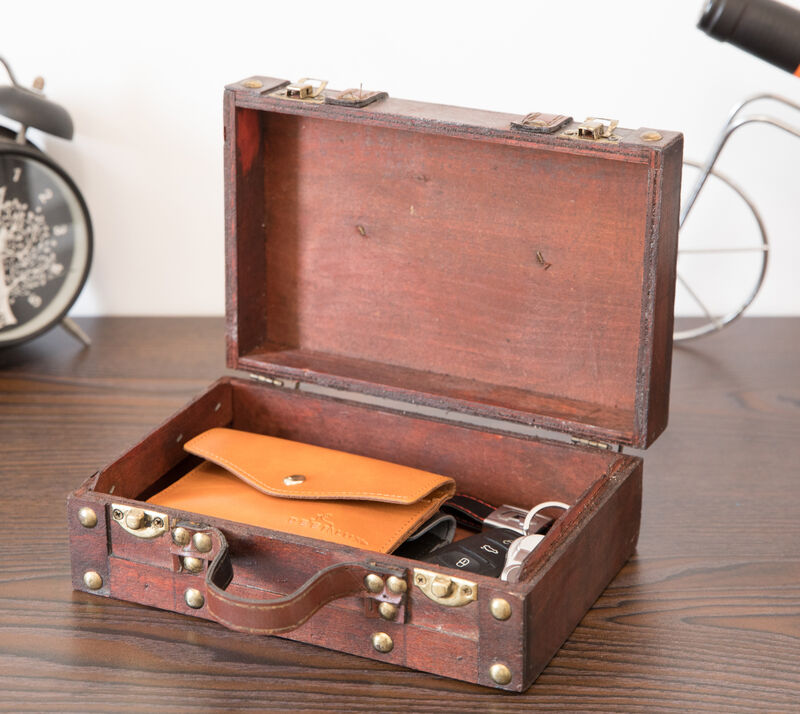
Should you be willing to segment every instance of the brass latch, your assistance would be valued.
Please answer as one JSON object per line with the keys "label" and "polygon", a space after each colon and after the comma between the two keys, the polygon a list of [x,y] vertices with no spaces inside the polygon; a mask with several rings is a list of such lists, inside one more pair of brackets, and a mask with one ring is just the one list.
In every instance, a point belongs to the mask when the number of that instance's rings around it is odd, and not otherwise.
{"label": "brass latch", "polygon": [[273,97],[303,102],[320,104],[325,102],[324,90],[327,85],[327,80],[323,80],[310,78],[301,78],[295,82],[291,83],[269,95]]}
{"label": "brass latch", "polygon": [[578,125],[577,129],[571,129],[564,132],[562,136],[565,136],[593,141],[603,140],[610,141],[618,141],[620,137],[614,134],[614,131],[618,125],[618,120],[592,117],[588,117],[585,121]]}
{"label": "brass latch", "polygon": [[413,582],[428,598],[444,606],[457,607],[465,605],[477,599],[477,584],[473,582],[457,577],[447,576],[431,571],[415,568]]}
{"label": "brass latch", "polygon": [[112,504],[111,509],[111,517],[125,530],[136,537],[147,539],[158,537],[168,530],[168,518],[165,514],[126,505]]}

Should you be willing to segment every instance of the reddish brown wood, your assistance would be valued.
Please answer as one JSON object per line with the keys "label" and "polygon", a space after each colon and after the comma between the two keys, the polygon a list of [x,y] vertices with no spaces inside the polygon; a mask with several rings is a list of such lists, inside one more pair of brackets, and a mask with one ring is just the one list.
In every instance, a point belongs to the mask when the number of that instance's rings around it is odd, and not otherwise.
{"label": "reddish brown wood", "polygon": [[[262,313],[265,309],[263,285],[266,278],[266,266],[264,261],[252,261],[253,247],[246,237],[259,235],[263,224],[263,215],[258,208],[262,204],[263,188],[263,172],[261,168],[263,157],[259,115],[257,111],[237,110],[230,93],[226,92],[224,98],[225,154],[225,175],[224,188],[226,205],[237,205],[243,207],[237,212],[226,212],[226,253],[230,258],[227,262],[227,283],[236,289],[226,291],[226,312],[230,319],[227,362],[232,363],[239,349],[252,350],[260,343],[260,324],[238,320],[237,304],[250,304],[254,310]],[[280,81],[265,84],[267,88],[280,86]],[[236,335],[237,343],[230,341],[230,335]],[[237,235],[244,239],[237,243]]]}
{"label": "reddish brown wood", "polygon": [[[569,607],[564,606],[566,602],[575,603],[579,609],[589,610],[614,576],[610,574],[621,569],[634,552],[639,534],[642,493],[642,467],[639,463],[632,478],[624,471],[611,476],[611,486],[597,497],[606,502],[584,515],[580,528],[574,528],[563,541],[562,557],[555,559],[551,568],[534,575],[536,595],[525,602],[528,631],[524,647],[528,655],[526,659],[526,678],[533,679],[544,669],[576,625]],[[609,563],[608,569],[582,565],[599,562]]]}
{"label": "reddish brown wood", "polygon": [[[519,691],[529,686],[535,673],[527,659],[543,660],[539,645],[529,652],[521,645],[531,621],[521,616],[500,630],[486,619],[487,589],[517,602],[519,611],[527,612],[525,602],[544,600],[547,583],[537,585],[539,573],[563,561],[574,562],[571,545],[576,533],[609,509],[626,525],[601,534],[612,547],[608,558],[594,552],[585,565],[592,573],[586,589],[561,598],[558,617],[550,617],[553,633],[536,638],[543,643],[562,642],[585,613],[587,592],[592,600],[621,566],[614,549],[627,551],[633,542],[626,536],[638,523],[639,502],[625,502],[625,508],[617,506],[619,482],[640,481],[640,459],[615,453],[450,423],[299,391],[276,388],[247,380],[223,378],[84,485],[69,501],[74,586],[90,593],[80,576],[93,569],[104,578],[99,594],[208,618],[208,612],[189,609],[182,596],[188,586],[204,590],[202,577],[180,570],[179,554],[168,535],[152,540],[137,539],[108,518],[112,504],[138,504],[134,488],[148,491],[168,474],[176,477],[187,458],[177,447],[215,423],[350,451],[451,475],[461,489],[492,501],[529,506],[546,499],[567,500],[572,506],[527,564],[523,582],[505,585],[493,578],[474,576],[481,594],[475,603],[453,610],[433,604],[416,587],[409,588],[408,621],[389,623],[367,614],[363,598],[347,598],[329,603],[305,624],[285,636],[446,675],[491,685],[487,672],[493,661],[503,661],[518,674],[506,688]],[[407,572],[419,563],[175,510],[159,508],[173,524],[182,521],[205,523],[222,531],[229,542],[236,587],[250,599],[290,594],[324,568],[343,562],[380,563],[382,567]],[[389,657],[363,645],[377,629],[398,633]],[[442,626],[459,640],[459,665],[438,656]],[[103,526],[87,530],[79,525],[76,512],[86,504],[104,513]],[[328,629],[334,611],[347,627]],[[407,632],[412,632],[413,649],[404,646]],[[210,560],[216,553],[192,554]]]}
{"label": "reddish brown wood", "polygon": [[650,374],[644,377],[643,384],[650,385],[647,389],[646,415],[638,415],[639,424],[647,425],[648,435],[645,443],[651,443],[666,428],[668,419],[672,356],[673,313],[676,279],[676,262],[678,235],[677,229],[680,209],[680,189],[682,170],[682,137],[680,149],[657,156],[655,170],[661,174],[661,179],[653,189],[663,195],[655,202],[661,204],[661,212],[653,214],[653,234],[659,237],[646,270],[646,278],[642,287],[646,300],[654,299],[654,314],[661,317],[653,322],[652,332],[644,334],[640,349],[650,354],[649,358],[643,359],[640,363],[650,364]]}
{"label": "reddish brown wood", "polygon": [[488,500],[518,500],[522,496],[531,506],[551,493],[554,486],[554,475],[558,474],[557,488],[564,500],[574,501],[619,460],[619,454],[591,449],[570,447],[560,442],[539,441],[465,425],[459,425],[306,393],[300,399],[291,391],[268,388],[242,380],[233,380],[235,404],[233,426],[399,463],[457,478],[460,487]]}
{"label": "reddish brown wood", "polygon": [[230,390],[221,385],[207,391],[193,400],[177,415],[161,424],[132,449],[101,471],[94,486],[96,490],[124,499],[138,498],[153,482],[153,473],[162,475],[188,456],[182,446],[192,435],[214,427],[228,424],[232,417],[232,405]]}
{"label": "reddish brown wood", "polygon": [[[645,447],[666,425],[673,292],[682,142],[679,134],[665,132],[661,141],[647,144],[632,130],[619,130],[619,143],[596,143],[510,131],[508,115],[386,99],[359,110],[273,99],[266,88],[255,91],[233,84],[226,98],[229,286],[229,364],[246,369],[461,411],[528,423]],[[261,78],[267,88],[279,81]]]}

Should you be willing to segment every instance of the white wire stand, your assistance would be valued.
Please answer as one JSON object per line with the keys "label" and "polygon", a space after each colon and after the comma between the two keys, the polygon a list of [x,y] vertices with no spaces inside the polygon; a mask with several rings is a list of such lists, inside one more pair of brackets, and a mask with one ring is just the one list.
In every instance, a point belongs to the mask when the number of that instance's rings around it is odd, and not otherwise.
{"label": "white wire stand", "polygon": [[765,279],[769,250],[769,242],[763,221],[756,207],[739,186],[714,168],[729,138],[741,128],[747,125],[759,123],[773,126],[800,139],[800,128],[777,118],[763,114],[739,116],[745,107],[757,101],[769,100],[800,112],[800,105],[780,95],[765,93],[749,97],[732,108],[712,150],[704,164],[686,160],[684,164],[699,169],[700,174],[682,208],[679,225],[681,229],[709,178],[713,176],[724,183],[740,197],[754,217],[759,232],[760,240],[758,244],[750,246],[740,246],[687,248],[679,244],[678,257],[696,254],[755,253],[760,262],[760,267],[753,287],[736,307],[721,316],[715,316],[688,281],[678,271],[677,282],[698,306],[703,314],[703,322],[698,326],[674,332],[674,341],[687,341],[720,330],[740,317],[757,295]]}

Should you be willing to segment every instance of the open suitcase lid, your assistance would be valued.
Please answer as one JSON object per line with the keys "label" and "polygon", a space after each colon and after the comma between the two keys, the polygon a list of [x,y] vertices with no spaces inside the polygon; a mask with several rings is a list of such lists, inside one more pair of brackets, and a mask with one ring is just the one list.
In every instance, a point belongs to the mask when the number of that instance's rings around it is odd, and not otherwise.
{"label": "open suitcase lid", "polygon": [[[592,440],[647,447],[667,424],[682,148],[681,134],[600,126],[601,138],[582,138],[577,123],[540,114],[531,118],[394,99],[356,90],[334,105],[338,92],[327,90],[301,100],[287,97],[287,81],[255,76],[225,89],[225,151],[228,365],[237,369],[545,428]],[[597,122],[580,130],[590,135]]]}

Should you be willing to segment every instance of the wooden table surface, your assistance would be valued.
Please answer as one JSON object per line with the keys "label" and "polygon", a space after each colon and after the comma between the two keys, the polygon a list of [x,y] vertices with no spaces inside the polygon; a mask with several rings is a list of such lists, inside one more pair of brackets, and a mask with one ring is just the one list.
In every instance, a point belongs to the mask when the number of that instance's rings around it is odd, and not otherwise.
{"label": "wooden table surface", "polygon": [[646,454],[643,524],[637,553],[595,605],[537,681],[524,695],[508,694],[284,640],[228,632],[216,624],[71,591],[65,507],[67,493],[223,372],[223,325],[220,318],[79,320],[95,342],[87,351],[59,329],[28,345],[0,350],[0,473],[4,490],[0,507],[0,708],[5,711],[212,711],[235,710],[389,712],[521,712],[536,709],[626,711],[800,711],[800,319],[746,319],[717,335],[675,350],[670,427]]}

